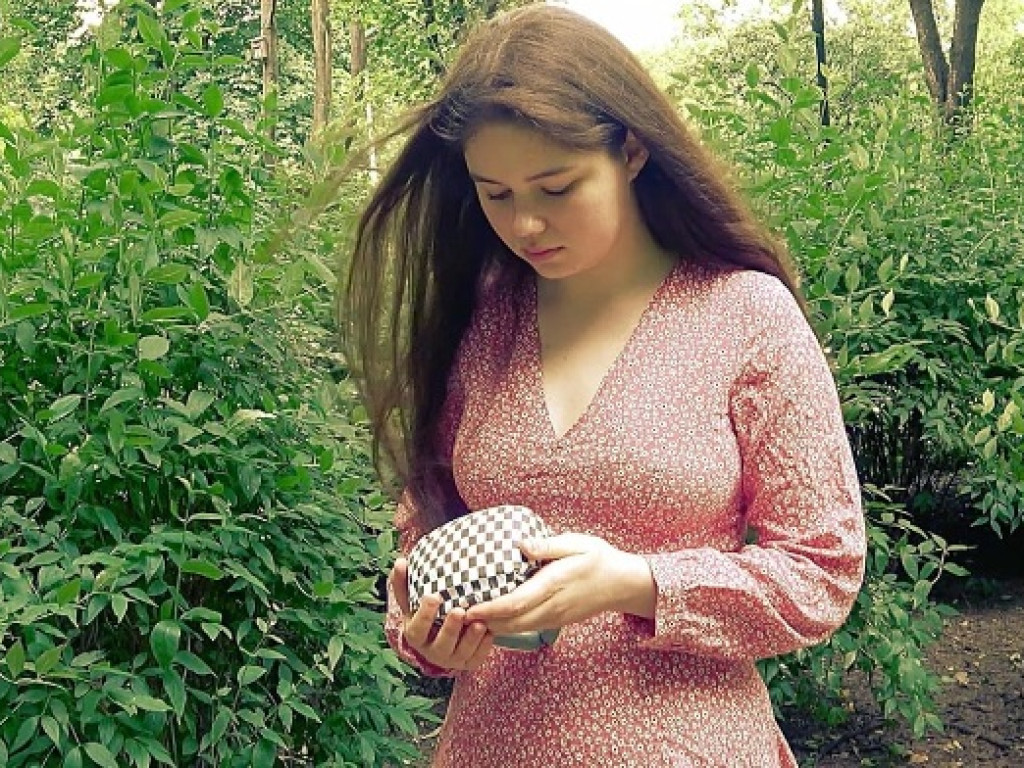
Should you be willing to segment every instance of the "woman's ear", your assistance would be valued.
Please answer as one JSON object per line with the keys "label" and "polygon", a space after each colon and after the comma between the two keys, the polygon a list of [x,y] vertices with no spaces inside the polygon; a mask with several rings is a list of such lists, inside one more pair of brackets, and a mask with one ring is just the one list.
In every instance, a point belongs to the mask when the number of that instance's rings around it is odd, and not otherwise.
{"label": "woman's ear", "polygon": [[643,168],[649,158],[649,151],[630,129],[624,141],[622,151],[625,157],[628,177],[630,181],[633,181]]}

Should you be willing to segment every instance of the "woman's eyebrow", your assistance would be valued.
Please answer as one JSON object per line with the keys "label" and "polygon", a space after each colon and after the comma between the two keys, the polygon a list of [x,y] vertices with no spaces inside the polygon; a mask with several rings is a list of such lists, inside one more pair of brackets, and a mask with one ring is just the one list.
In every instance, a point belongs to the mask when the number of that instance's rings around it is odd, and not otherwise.
{"label": "woman's eyebrow", "polygon": [[[571,165],[564,165],[542,171],[527,178],[526,181],[530,182],[560,174],[572,169]],[[473,181],[494,184],[501,184],[503,183],[477,174],[469,170],[469,174]]]}

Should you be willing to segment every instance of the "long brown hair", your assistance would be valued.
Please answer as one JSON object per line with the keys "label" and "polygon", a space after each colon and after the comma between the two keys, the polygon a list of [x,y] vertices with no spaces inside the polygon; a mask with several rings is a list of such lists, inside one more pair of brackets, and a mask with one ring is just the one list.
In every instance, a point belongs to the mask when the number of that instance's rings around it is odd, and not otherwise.
{"label": "long brown hair", "polygon": [[780,277],[802,304],[793,267],[783,248],[756,220],[727,181],[728,174],[683,123],[677,111],[631,52],[602,27],[567,9],[539,4],[506,13],[480,25],[468,38],[435,99],[415,110],[389,137],[406,136],[407,141],[370,200],[359,222],[347,285],[339,306],[345,345],[372,423],[377,466],[390,468],[428,521],[441,522],[462,508],[453,496],[450,465],[439,455],[438,430],[453,361],[471,317],[481,280],[496,273],[503,279],[520,278],[530,268],[508,251],[491,229],[480,206],[463,157],[463,144],[484,122],[516,120],[573,150],[617,150],[631,130],[649,152],[649,159],[633,183],[640,211],[658,246],[696,263],[756,269]]}

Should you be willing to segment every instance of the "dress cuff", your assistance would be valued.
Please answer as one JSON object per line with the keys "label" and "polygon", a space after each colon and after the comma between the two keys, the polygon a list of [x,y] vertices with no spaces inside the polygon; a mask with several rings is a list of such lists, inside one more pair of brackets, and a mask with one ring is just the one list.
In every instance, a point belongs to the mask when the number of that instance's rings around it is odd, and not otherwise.
{"label": "dress cuff", "polygon": [[650,568],[656,587],[655,615],[653,619],[629,615],[625,616],[627,623],[639,636],[641,646],[652,650],[678,650],[686,646],[686,637],[698,628],[699,618],[686,610],[686,598],[688,591],[700,584],[702,567],[700,550],[685,550],[671,553],[642,555]]}
{"label": "dress cuff", "polygon": [[398,642],[397,653],[408,663],[417,668],[424,676],[438,678],[455,676],[455,671],[433,664],[422,657],[406,640],[403,632],[400,631],[398,635]]}

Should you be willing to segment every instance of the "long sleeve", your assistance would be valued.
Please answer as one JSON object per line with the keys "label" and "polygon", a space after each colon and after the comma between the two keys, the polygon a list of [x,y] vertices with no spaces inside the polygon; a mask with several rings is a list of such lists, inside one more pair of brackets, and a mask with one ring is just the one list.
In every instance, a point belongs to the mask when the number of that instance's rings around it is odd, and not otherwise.
{"label": "long sleeve", "polygon": [[733,659],[758,659],[786,653],[822,641],[845,620],[862,582],[865,554],[865,537],[859,486],[832,376],[816,338],[789,293],[779,283],[753,316],[759,318],[729,395],[729,411],[742,462],[742,493],[746,526],[756,532],[756,542],[733,552],[704,548],[646,555],[658,590],[654,622],[640,620],[648,637],[642,642],[645,647]]}

